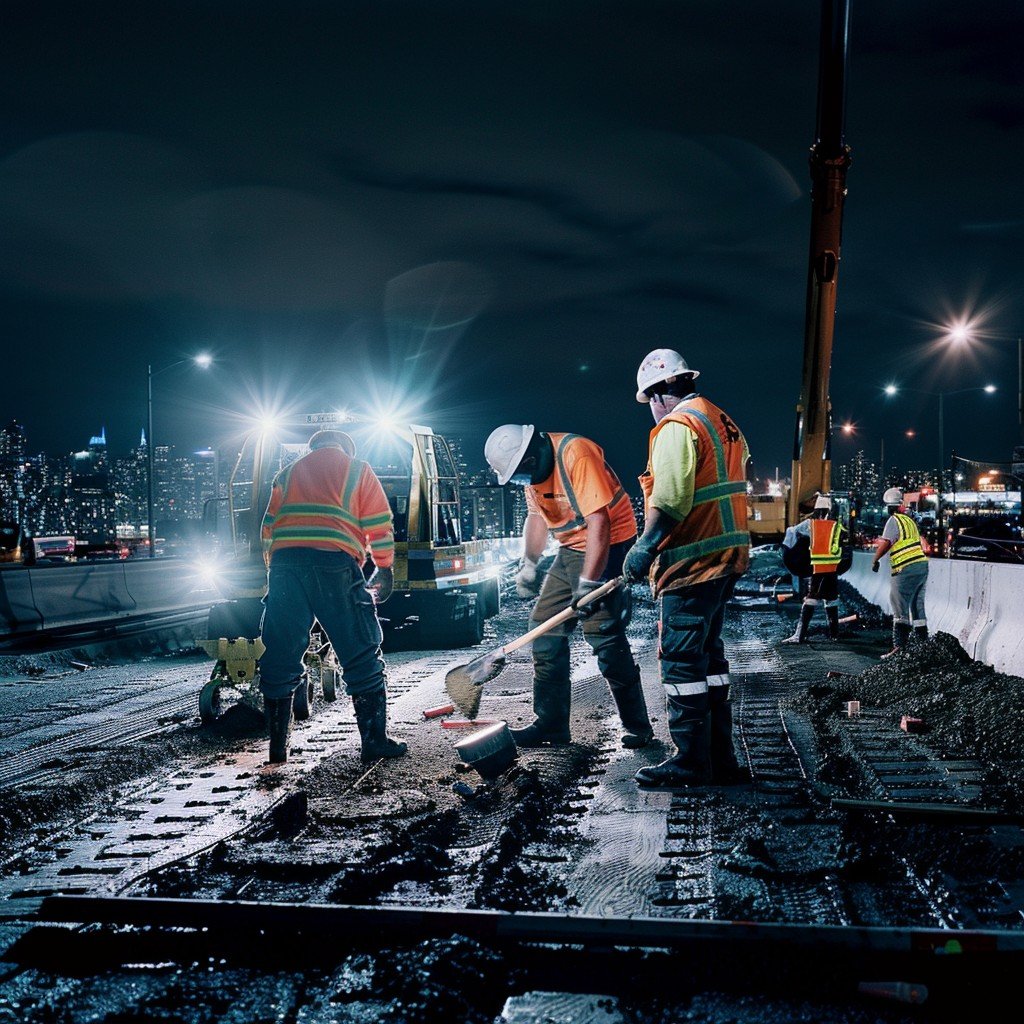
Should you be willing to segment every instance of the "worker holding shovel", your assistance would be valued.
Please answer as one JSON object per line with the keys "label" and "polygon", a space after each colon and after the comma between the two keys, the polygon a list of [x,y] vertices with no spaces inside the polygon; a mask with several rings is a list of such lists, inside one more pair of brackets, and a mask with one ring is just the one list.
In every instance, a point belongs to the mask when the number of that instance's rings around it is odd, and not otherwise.
{"label": "worker holding shovel", "polygon": [[[624,630],[628,616],[628,590],[617,585],[599,599],[587,602],[587,597],[621,572],[622,559],[637,535],[637,527],[630,500],[597,444],[579,435],[538,432],[532,425],[508,424],[495,428],[485,443],[485,457],[502,485],[511,481],[525,486],[528,510],[524,531],[524,555],[515,581],[521,596],[539,595],[531,615],[532,623],[542,623],[571,606],[575,613],[533,640],[535,723],[512,733],[520,748],[570,743],[571,680],[569,638],[578,620],[608,683],[624,727],[623,746],[634,749],[646,745],[654,738],[636,665]],[[540,584],[538,566],[550,533],[560,542],[554,561]]]}

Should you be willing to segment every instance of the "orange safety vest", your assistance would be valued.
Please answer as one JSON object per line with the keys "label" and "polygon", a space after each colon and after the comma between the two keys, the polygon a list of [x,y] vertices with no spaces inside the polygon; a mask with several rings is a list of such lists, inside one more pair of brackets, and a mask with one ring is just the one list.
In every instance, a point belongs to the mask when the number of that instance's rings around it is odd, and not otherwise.
{"label": "orange safety vest", "polygon": [[555,463],[552,476],[540,485],[529,485],[533,503],[552,533],[561,545],[578,550],[586,549],[586,520],[581,511],[565,462],[566,451],[576,442],[584,442],[601,461],[612,497],[607,507],[610,520],[610,544],[616,544],[635,538],[637,531],[636,519],[629,498],[615,473],[604,459],[603,451],[595,443],[576,434],[547,432],[555,454]]}
{"label": "orange safety vest", "polygon": [[362,565],[369,553],[377,566],[390,567],[394,560],[394,539],[391,509],[380,482],[368,463],[351,458],[337,447],[312,450],[280,472],[274,479],[271,496],[262,524],[262,539],[271,559],[277,551],[287,548],[306,548],[347,553]]}
{"label": "orange safety vest", "polygon": [[810,532],[810,557],[813,574],[836,573],[842,558],[842,535],[845,529],[840,522],[827,519],[813,519],[809,520]]}
{"label": "orange safety vest", "polygon": [[739,430],[727,415],[706,399],[699,396],[687,400],[662,419],[650,432],[648,469],[640,479],[647,509],[654,489],[651,455],[657,435],[669,422],[682,423],[697,435],[697,462],[692,509],[685,519],[677,523],[660,548],[652,569],[651,580],[654,594],[679,589],[732,574],[744,574],[749,564],[750,535],[747,529],[746,445]]}

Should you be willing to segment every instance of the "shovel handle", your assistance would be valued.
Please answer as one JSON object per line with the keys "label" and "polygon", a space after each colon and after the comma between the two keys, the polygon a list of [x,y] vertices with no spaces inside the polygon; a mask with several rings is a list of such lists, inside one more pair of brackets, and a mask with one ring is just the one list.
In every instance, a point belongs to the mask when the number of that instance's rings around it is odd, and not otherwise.
{"label": "shovel handle", "polygon": [[[506,655],[528,644],[538,637],[564,622],[576,616],[576,610],[570,606],[555,614],[526,633],[500,648],[501,654]],[[603,597],[618,587],[623,581],[623,577],[619,576],[606,582],[579,600],[578,606],[583,606]]]}

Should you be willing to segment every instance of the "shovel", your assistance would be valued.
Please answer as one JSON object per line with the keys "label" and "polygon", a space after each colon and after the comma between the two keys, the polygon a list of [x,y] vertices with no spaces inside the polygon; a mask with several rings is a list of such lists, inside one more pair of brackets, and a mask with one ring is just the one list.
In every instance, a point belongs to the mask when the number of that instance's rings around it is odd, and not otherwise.
{"label": "shovel", "polygon": [[[480,703],[483,685],[498,675],[505,664],[507,655],[520,648],[564,622],[576,616],[576,610],[570,606],[557,613],[519,637],[465,664],[454,667],[445,676],[445,690],[467,719],[475,719]],[[600,599],[615,590],[623,581],[621,576],[606,582],[578,601],[578,608]]]}

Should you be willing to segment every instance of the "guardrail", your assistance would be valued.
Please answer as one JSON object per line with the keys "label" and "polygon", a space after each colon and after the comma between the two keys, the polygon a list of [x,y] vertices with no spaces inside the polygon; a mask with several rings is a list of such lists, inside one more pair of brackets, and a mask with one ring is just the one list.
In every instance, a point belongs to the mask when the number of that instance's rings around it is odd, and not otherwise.
{"label": "guardrail", "polygon": [[188,562],[172,558],[156,558],[124,561],[35,566],[8,566],[0,570],[0,637],[25,636],[46,631],[85,627],[105,621],[117,621],[210,607],[219,600],[207,583]]}
{"label": "guardrail", "polygon": [[[972,657],[1008,674],[1024,677],[1024,566],[976,561],[931,558],[925,601],[929,630],[947,632],[954,636]],[[843,577],[868,601],[890,615],[889,591],[890,577],[888,556],[884,556],[878,574],[870,572],[872,554],[865,552],[855,552],[852,568]]]}

